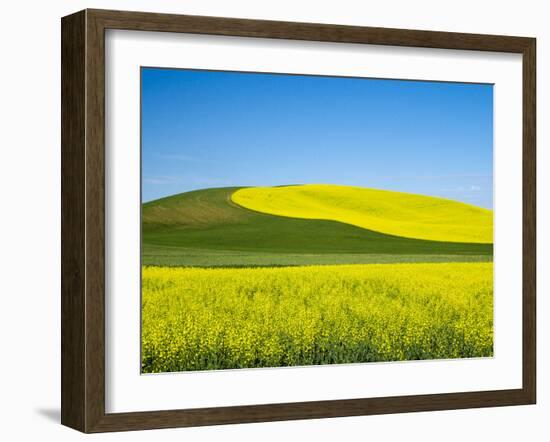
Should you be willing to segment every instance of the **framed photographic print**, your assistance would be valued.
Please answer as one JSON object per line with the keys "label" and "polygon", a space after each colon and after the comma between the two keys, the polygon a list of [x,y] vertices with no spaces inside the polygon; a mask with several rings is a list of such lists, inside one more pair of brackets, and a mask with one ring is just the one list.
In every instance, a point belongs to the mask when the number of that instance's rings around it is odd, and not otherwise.
{"label": "framed photographic print", "polygon": [[62,423],[84,433],[527,404],[536,403],[535,310],[535,40],[531,38],[98,10],[85,10],[62,19]]}

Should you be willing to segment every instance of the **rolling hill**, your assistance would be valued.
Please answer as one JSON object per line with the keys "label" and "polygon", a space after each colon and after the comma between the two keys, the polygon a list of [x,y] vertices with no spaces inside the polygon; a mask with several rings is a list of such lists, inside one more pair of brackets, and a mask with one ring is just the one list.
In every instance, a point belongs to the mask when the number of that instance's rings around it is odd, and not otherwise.
{"label": "rolling hill", "polygon": [[[228,187],[193,191],[175,195],[146,203],[142,205],[142,263],[153,265],[242,266],[357,263],[376,262],[397,262],[484,261],[492,259],[492,244],[473,241],[439,241],[411,238],[382,232],[360,226],[334,216],[334,210],[328,220],[266,213],[256,209],[243,207],[243,201],[238,195],[250,195],[249,191],[256,188]],[[325,197],[319,204],[322,210],[328,210],[329,203]],[[253,200],[256,208],[258,193],[245,204]],[[293,211],[299,209],[299,204],[294,201]],[[290,189],[286,186],[271,189]]]}
{"label": "rolling hill", "polygon": [[387,234],[410,238],[440,241],[479,243],[493,243],[493,211],[452,200],[414,194],[349,186],[318,184],[307,185],[272,187],[254,187],[241,189],[232,194],[232,201],[245,208],[268,214],[295,218],[332,220]]}

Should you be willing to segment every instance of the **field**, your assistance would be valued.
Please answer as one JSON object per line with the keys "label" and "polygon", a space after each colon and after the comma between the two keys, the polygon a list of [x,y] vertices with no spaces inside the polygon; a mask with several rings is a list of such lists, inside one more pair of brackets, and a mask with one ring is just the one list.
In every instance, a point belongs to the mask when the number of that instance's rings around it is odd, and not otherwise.
{"label": "field", "polygon": [[492,356],[493,306],[492,263],[442,263],[438,264],[380,264],[241,269],[217,269],[144,267],[143,272],[143,305],[142,370],[146,373],[176,371],[346,363]]}
{"label": "field", "polygon": [[167,266],[226,267],[226,268],[283,266],[341,264],[394,263],[399,262],[403,263],[454,262],[492,262],[492,254],[439,254],[435,253],[419,254],[362,253],[290,253],[264,252],[185,248],[144,244],[142,250],[142,261],[143,265]]}
{"label": "field", "polygon": [[428,240],[476,243],[491,243],[493,239],[492,211],[467,204],[435,197],[374,189],[346,186],[310,184],[297,186],[257,187],[240,189],[231,195],[232,201],[246,208],[275,215],[297,218],[332,220],[395,236]]}
{"label": "field", "polygon": [[265,188],[226,187],[192,191],[145,203],[142,209],[142,373],[178,371],[476,357],[493,356],[493,237],[492,211],[453,201],[419,195],[332,185],[300,185]]}

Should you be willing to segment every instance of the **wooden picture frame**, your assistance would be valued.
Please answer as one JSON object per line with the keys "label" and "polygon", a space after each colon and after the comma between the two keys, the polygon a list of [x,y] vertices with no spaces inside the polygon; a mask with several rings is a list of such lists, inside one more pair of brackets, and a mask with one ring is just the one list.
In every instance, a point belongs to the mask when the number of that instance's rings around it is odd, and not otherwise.
{"label": "wooden picture frame", "polygon": [[[535,68],[536,42],[534,38],[302,23],[99,10],[85,10],[62,18],[62,341],[62,424],[84,432],[100,432],[301,419],[531,404],[536,401],[536,311],[535,302],[536,280],[536,74]],[[109,414],[105,412],[105,79],[105,29],[154,31],[347,43],[518,53],[523,57],[523,358],[523,385],[520,389],[305,402]]]}

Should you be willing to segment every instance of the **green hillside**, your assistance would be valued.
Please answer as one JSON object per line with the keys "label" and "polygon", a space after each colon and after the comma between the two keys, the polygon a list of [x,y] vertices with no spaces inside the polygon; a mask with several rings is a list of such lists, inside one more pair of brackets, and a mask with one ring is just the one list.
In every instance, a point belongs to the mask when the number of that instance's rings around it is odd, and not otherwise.
{"label": "green hillside", "polygon": [[385,262],[484,261],[492,259],[492,244],[445,242],[414,239],[385,234],[337,221],[292,218],[262,213],[241,207],[232,202],[231,196],[239,187],[198,190],[177,195],[142,204],[142,252],[143,264],[173,265],[224,266],[282,265]]}

